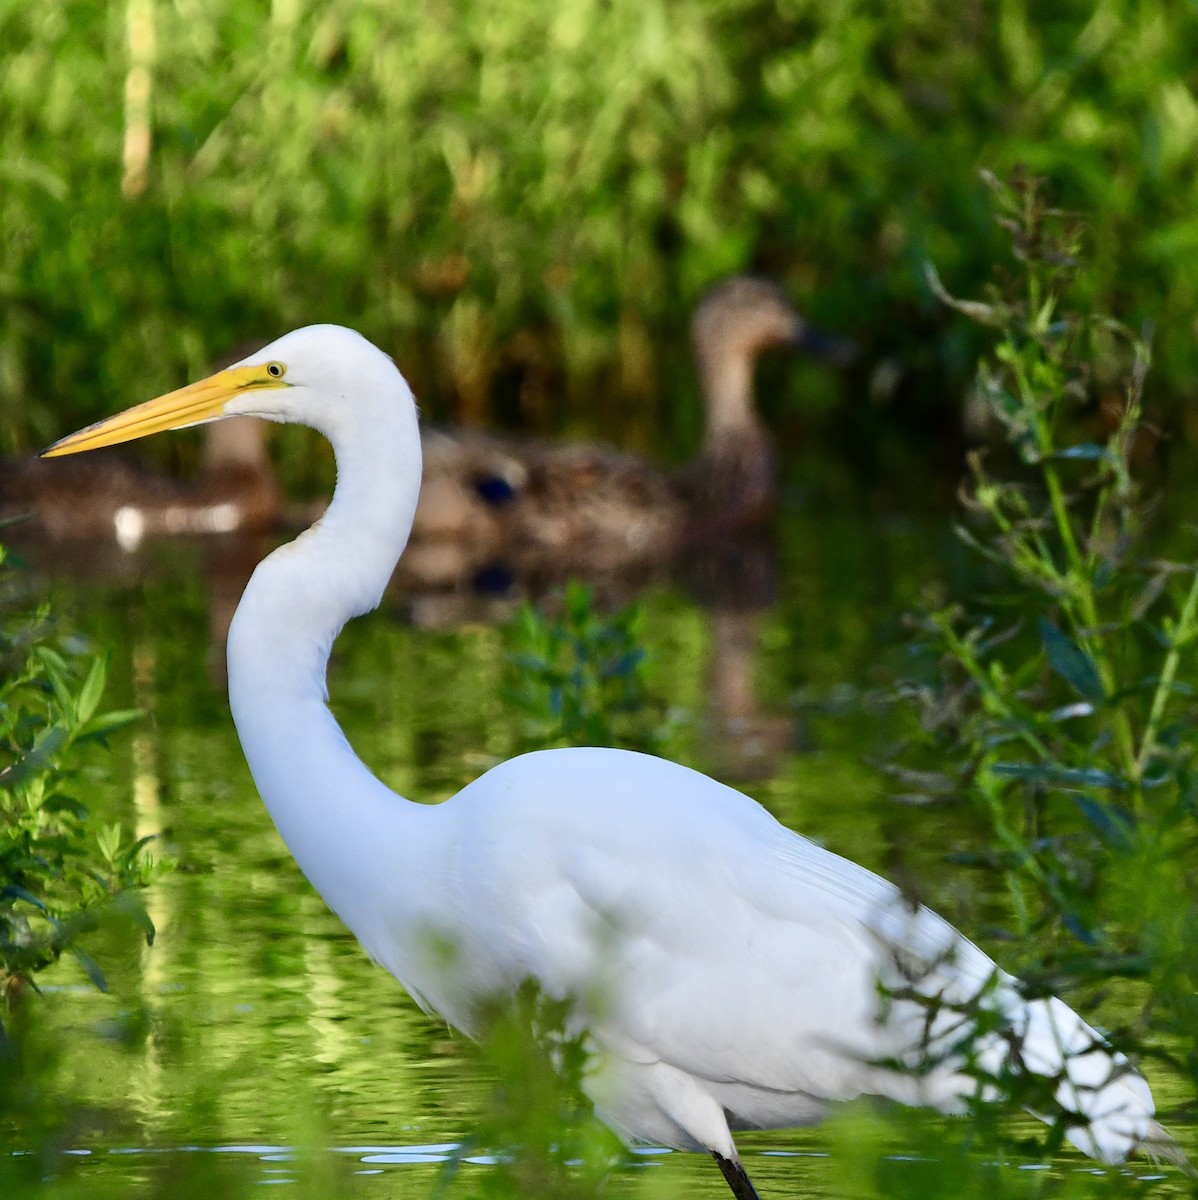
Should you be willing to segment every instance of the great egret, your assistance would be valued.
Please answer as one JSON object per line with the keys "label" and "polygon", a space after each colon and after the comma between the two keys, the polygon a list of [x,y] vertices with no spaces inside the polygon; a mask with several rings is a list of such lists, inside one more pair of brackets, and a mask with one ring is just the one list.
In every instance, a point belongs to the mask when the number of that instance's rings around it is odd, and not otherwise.
{"label": "great egret", "polygon": [[425,431],[424,486],[417,509],[412,542],[401,572],[424,583],[455,583],[498,558],[521,577],[559,578],[634,569],[721,532],[736,532],[768,515],[776,499],[777,477],[774,446],[757,412],[752,381],[758,358],[772,347],[787,347],[843,364],[855,351],[849,342],[822,334],[805,321],[777,284],[742,275],[715,286],[699,302],[692,323],[692,342],[704,403],[704,436],[699,455],[674,472],[634,454],[601,444],[501,436],[473,430]]}
{"label": "great egret", "polygon": [[[347,620],[376,607],[411,528],[422,475],[420,438],[413,396],[391,359],[353,331],[323,324],[291,332],[236,366],[64,438],[46,452],[58,456],[235,414],[310,425],[330,439],[339,469],[335,494],[322,520],[258,565],[235,615],[228,644],[231,713],[256,784],[285,842],[310,881],[366,948],[419,1002],[469,1033],[476,1026],[478,1003],[533,979],[552,997],[574,997],[597,1051],[588,1086],[600,1114],[624,1136],[712,1153],[738,1200],[755,1197],[730,1131],[813,1122],[829,1102],[868,1093],[958,1110],[975,1088],[948,1047],[961,1020],[948,1009],[973,1003],[1004,1014],[1008,1028],[980,1038],[980,1064],[994,1071],[1006,1065],[1051,1078],[1059,1102],[1079,1116],[1067,1137],[1084,1152],[1107,1163],[1121,1160],[1154,1131],[1152,1094],[1143,1078],[1060,1000],[1023,1001],[1011,977],[931,911],[910,905],[889,882],[785,829],[753,800],[697,772],[654,757],[599,747],[530,753],[502,763],[438,806],[414,804],[390,791],[356,758],[326,705],[325,673],[331,644]],[[877,980],[940,997],[946,1006],[926,1030],[926,1007],[898,997],[880,1001]],[[917,1060],[929,1042],[941,1062],[920,1076],[889,1069],[880,1060]]]}
{"label": "great egret", "polygon": [[31,457],[0,459],[0,519],[32,514],[31,529],[52,540],[114,540],[126,550],[133,550],[147,537],[194,534],[259,532],[275,527],[281,516],[280,494],[264,446],[261,423],[248,419],[214,424],[207,432],[201,472],[194,480],[181,480],[110,455],[74,464],[72,470]]}

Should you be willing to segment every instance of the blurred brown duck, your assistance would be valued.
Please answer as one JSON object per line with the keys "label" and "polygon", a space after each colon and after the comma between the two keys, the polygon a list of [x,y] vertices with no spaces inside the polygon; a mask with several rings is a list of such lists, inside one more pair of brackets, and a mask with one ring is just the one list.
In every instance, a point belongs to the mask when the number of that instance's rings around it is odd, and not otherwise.
{"label": "blurred brown duck", "polygon": [[605,445],[558,443],[541,439],[506,437],[471,431],[425,432],[425,480],[412,539],[400,569],[410,581],[427,585],[461,582],[489,561],[500,557],[518,574],[545,567],[560,575],[608,569],[675,552],[688,543],[734,532],[764,519],[776,500],[777,465],[772,442],[756,410],[752,380],[758,356],[773,347],[789,347],[844,363],[855,354],[851,343],[819,334],[804,321],[778,286],[763,279],[739,275],[716,286],[701,301],[692,320],[692,343],[706,411],[704,441],[696,459],[672,472],[633,454]]}
{"label": "blurred brown duck", "polygon": [[237,418],[208,425],[202,470],[194,480],[184,481],[133,463],[117,454],[97,454],[58,464],[34,457],[16,457],[0,460],[0,518],[9,519],[29,515],[31,521],[18,527],[54,540],[111,539],[130,551],[147,537],[206,533],[256,532],[275,527],[280,517],[280,495],[265,449],[262,423],[249,418]]}

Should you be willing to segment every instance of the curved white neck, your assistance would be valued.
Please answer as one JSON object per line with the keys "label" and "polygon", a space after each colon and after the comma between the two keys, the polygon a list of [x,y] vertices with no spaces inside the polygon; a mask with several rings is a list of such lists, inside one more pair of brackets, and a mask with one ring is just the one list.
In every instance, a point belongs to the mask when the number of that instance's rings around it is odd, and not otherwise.
{"label": "curved white neck", "polygon": [[[362,905],[363,875],[380,856],[379,830],[393,831],[431,811],[403,800],[377,780],[354,754],[327,706],[326,669],[332,642],[348,620],[376,607],[409,534],[419,492],[421,458],[415,408],[403,384],[399,395],[346,419],[342,426],[322,430],[333,444],[339,474],[333,499],[323,518],[295,541],[276,550],[255,571],[232,622],[228,643],[229,691],[233,719],[255,783],[285,842],[308,879],[369,948],[371,943],[370,914]],[[393,869],[401,871],[405,863],[392,860]],[[402,842],[390,850],[402,857]]]}

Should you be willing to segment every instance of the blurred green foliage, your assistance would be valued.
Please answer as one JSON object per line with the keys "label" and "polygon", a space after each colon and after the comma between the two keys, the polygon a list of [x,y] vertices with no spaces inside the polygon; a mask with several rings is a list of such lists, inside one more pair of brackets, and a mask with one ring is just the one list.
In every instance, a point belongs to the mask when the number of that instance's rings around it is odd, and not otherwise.
{"label": "blurred green foliage", "polygon": [[[696,435],[685,321],[700,290],[727,273],[751,267],[777,275],[817,319],[899,366],[910,386],[896,410],[902,423],[943,423],[957,383],[970,376],[976,333],[933,301],[921,269],[931,257],[957,293],[976,292],[998,249],[979,165],[1004,173],[1019,161],[1056,180],[1064,202],[1086,213],[1093,230],[1086,299],[1135,323],[1148,314],[1159,322],[1157,393],[1163,405],[1185,395],[1198,362],[1192,339],[1197,284],[1188,263],[1198,242],[1198,10],[1181,0],[1063,0],[1044,10],[1021,0],[670,0],[555,0],[543,3],[236,0],[39,5],[0,0],[0,305],[0,444],[26,448],[115,406],[173,387],[243,340],[322,319],[351,323],[397,356],[433,416],[592,429],[680,453]],[[855,398],[850,418],[860,434],[878,436],[879,411]],[[311,450],[287,441],[292,475],[312,469]]]}
{"label": "blurred green foliage", "polygon": [[4,601],[0,616],[0,1019],[20,1001],[38,974],[68,952],[76,958],[96,987],[107,988],[101,969],[79,942],[107,915],[124,915],[151,940],[155,929],[136,894],[159,873],[145,846],[149,838],[127,842],[118,823],[94,828],[87,807],[73,795],[80,750],[88,742],[101,741],[136,718],[137,712],[98,712],[107,672],[107,660],[98,656],[81,668],[79,650],[70,648],[48,623],[45,611],[32,613],[14,607],[13,570],[0,547],[0,583]]}
{"label": "blurred green foliage", "polygon": [[590,1056],[587,1035],[571,1031],[571,1003],[550,999],[530,980],[514,996],[499,999],[486,1018],[477,1052],[488,1074],[497,1080],[470,1134],[443,1169],[437,1195],[461,1193],[463,1163],[488,1151],[495,1167],[483,1175],[468,1194],[499,1200],[516,1200],[531,1196],[552,1200],[579,1200],[602,1195],[616,1167],[629,1156],[615,1135],[597,1120],[582,1088]]}

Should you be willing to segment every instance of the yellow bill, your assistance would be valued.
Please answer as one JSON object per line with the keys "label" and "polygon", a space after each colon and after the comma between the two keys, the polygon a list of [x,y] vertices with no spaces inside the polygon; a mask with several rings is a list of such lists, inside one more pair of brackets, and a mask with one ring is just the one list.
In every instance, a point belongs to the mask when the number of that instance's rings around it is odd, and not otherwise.
{"label": "yellow bill", "polygon": [[259,365],[232,367],[204,379],[95,423],[61,439],[42,452],[42,457],[64,456],[122,443],[160,432],[182,428],[223,416],[226,402],[234,396],[245,391],[289,386],[282,380],[284,369],[281,364],[273,362]]}

